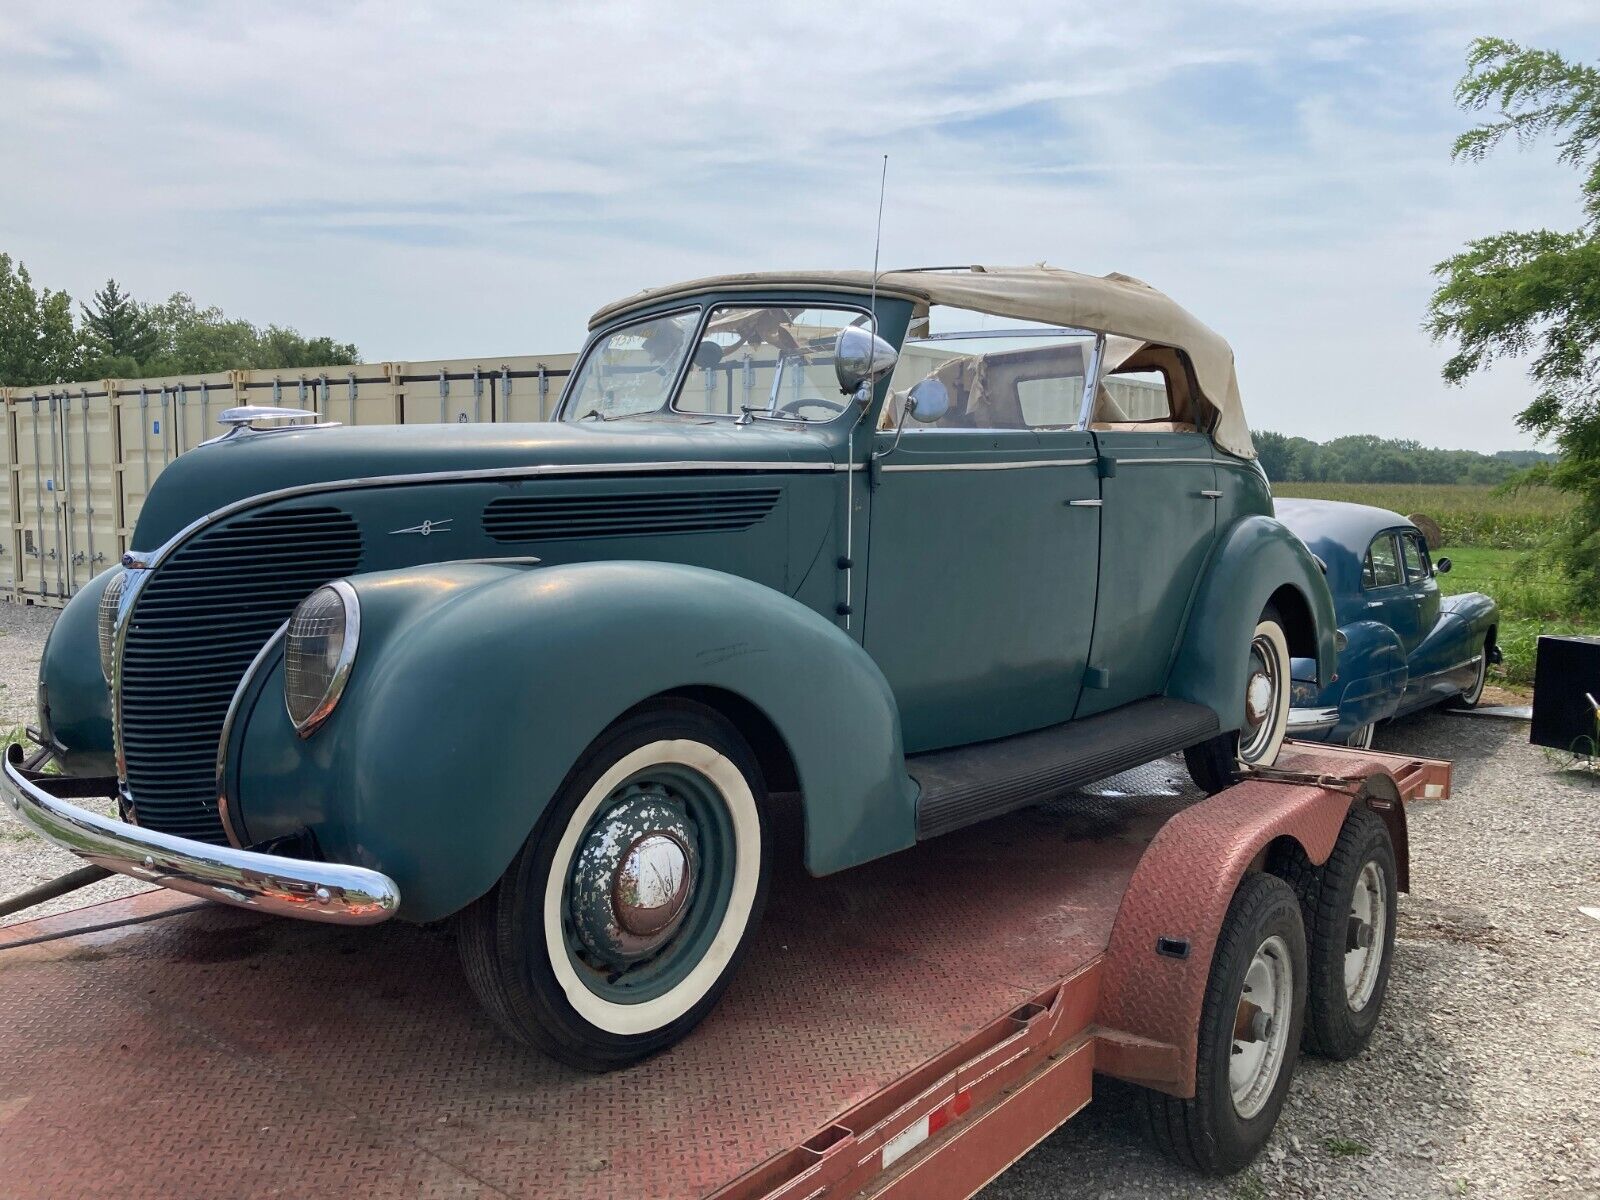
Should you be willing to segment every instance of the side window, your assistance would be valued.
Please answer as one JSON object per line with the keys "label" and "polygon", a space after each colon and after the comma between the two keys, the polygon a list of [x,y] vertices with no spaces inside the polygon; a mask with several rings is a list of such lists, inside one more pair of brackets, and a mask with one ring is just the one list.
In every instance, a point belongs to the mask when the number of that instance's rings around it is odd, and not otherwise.
{"label": "side window", "polygon": [[1137,423],[1172,420],[1174,416],[1166,375],[1162,371],[1149,370],[1118,373],[1106,376],[1102,381],[1100,398],[1095,420],[1110,423]]}
{"label": "side window", "polygon": [[932,306],[927,315],[914,318],[890,382],[891,396],[880,421],[883,427],[893,428],[908,391],[922,379],[935,378],[949,391],[950,408],[934,427],[907,421],[906,433],[930,429],[1026,430],[1075,428],[1081,415],[1086,372],[1096,335],[1075,329],[987,315],[944,306]]}
{"label": "side window", "polygon": [[1397,560],[1394,535],[1385,533],[1375,538],[1369,547],[1363,568],[1363,585],[1369,588],[1378,588],[1395,585],[1401,582],[1400,566]]}
{"label": "side window", "polygon": [[1400,535],[1407,581],[1411,583],[1419,583],[1430,576],[1430,566],[1426,548],[1422,541],[1416,534],[1408,533]]}

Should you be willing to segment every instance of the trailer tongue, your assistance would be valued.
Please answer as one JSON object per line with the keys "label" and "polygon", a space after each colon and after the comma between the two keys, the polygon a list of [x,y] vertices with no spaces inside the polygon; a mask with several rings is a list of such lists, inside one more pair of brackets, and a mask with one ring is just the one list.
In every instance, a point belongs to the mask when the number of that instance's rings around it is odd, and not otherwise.
{"label": "trailer tongue", "polygon": [[0,996],[10,1017],[0,1048],[0,1174],[9,1196],[334,1194],[703,1197],[969,1196],[1088,1102],[1095,1071],[1133,1080],[1186,1104],[1195,1095],[1198,1012],[1220,926],[1238,885],[1294,838],[1313,864],[1330,853],[1352,803],[1370,808],[1392,832],[1404,887],[1404,817],[1395,800],[1448,794],[1446,763],[1307,746],[1282,761],[1307,775],[1297,782],[1252,781],[1199,801],[1173,763],[1162,763],[839,876],[812,880],[795,867],[777,879],[761,941],[720,1007],[690,1039],[640,1066],[606,1076],[584,1075],[507,1044],[464,998],[446,931],[393,924],[350,930],[281,920],[155,892],[0,930]]}

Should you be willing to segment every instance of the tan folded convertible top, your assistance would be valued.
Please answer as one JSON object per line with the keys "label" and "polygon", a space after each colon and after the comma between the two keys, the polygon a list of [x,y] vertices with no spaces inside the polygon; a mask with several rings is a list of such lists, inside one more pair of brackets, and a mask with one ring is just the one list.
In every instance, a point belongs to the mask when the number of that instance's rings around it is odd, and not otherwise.
{"label": "tan folded convertible top", "polygon": [[[928,305],[943,305],[994,315],[1079,328],[1173,347],[1183,352],[1193,369],[1202,416],[1211,418],[1203,423],[1220,449],[1242,458],[1256,457],[1242,407],[1231,348],[1224,339],[1167,296],[1137,279],[1119,274],[1096,277],[1051,267],[974,267],[963,270],[888,271],[878,276],[877,291]],[[703,292],[805,288],[870,293],[873,283],[871,272],[850,270],[732,274],[650,289],[600,309],[590,321],[591,329],[625,312],[669,298]]]}

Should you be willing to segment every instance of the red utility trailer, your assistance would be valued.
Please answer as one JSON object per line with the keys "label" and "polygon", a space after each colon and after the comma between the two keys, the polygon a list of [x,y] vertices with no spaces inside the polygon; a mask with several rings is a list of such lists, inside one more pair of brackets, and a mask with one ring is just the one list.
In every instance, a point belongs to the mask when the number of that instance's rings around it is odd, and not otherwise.
{"label": "red utility trailer", "polygon": [[[1214,952],[1231,904],[1258,872],[1282,873],[1303,890],[1338,844],[1353,806],[1382,821],[1394,849],[1400,891],[1406,888],[1405,800],[1449,794],[1447,763],[1322,746],[1291,745],[1279,763],[1288,778],[1251,780],[1201,800],[1174,761],[1160,763],[840,875],[813,880],[793,864],[776,880],[761,938],[716,1011],[687,1040],[641,1065],[609,1075],[585,1075],[506,1042],[470,1000],[445,927],[342,928],[283,920],[157,891],[0,929],[0,1177],[6,1197],[327,1195],[794,1198],[970,1196],[1089,1102],[1095,1072],[1137,1082],[1178,1115],[1196,1094],[1197,1047]],[[1239,1030],[1263,1011],[1240,1001]]]}

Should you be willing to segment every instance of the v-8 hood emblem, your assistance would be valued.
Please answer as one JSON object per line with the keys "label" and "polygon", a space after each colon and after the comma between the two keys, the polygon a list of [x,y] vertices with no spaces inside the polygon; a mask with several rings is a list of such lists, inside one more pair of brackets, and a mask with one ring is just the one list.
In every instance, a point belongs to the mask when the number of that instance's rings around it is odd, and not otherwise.
{"label": "v-8 hood emblem", "polygon": [[417,525],[390,531],[390,535],[409,534],[419,534],[426,537],[434,533],[451,532],[452,517],[438,520],[425,520]]}

